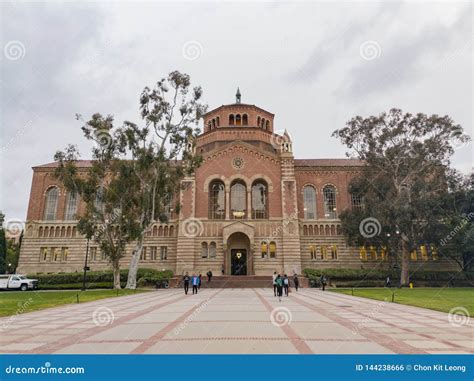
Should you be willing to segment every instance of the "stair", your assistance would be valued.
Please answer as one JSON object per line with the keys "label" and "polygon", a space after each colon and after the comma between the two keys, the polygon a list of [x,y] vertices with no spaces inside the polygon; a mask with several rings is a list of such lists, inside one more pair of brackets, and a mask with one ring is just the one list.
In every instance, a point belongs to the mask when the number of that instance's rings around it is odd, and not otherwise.
{"label": "stair", "polygon": [[[201,288],[272,288],[272,276],[259,276],[255,275],[241,276],[236,276],[223,275],[219,276],[213,276],[210,283],[207,280],[207,276],[202,276],[202,281]],[[170,283],[170,287],[183,287],[182,278],[174,277]],[[304,282],[305,278],[300,276],[300,286],[305,287],[307,282]],[[294,286],[292,279],[290,279],[290,287]]]}

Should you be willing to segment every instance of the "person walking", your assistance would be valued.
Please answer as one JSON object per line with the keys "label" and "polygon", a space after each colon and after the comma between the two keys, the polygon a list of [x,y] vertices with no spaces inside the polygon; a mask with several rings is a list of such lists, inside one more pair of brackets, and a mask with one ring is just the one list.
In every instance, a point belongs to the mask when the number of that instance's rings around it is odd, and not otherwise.
{"label": "person walking", "polygon": [[287,275],[288,274],[284,274],[283,279],[283,287],[285,295],[286,296],[288,297],[289,291],[289,279]]}
{"label": "person walking", "polygon": [[199,278],[194,272],[192,279],[191,279],[193,295],[198,293],[199,279]]}
{"label": "person walking", "polygon": [[190,277],[187,271],[183,277],[184,289],[186,295],[188,294],[190,279]]}
{"label": "person walking", "polygon": [[277,290],[277,294],[280,302],[281,302],[281,298],[283,293],[283,283],[282,278],[280,274],[278,274],[275,280]]}
{"label": "person walking", "polygon": [[274,293],[275,298],[277,295],[277,286],[276,281],[277,275],[276,271],[275,271],[272,276],[272,281]]}
{"label": "person walking", "polygon": [[386,281],[386,286],[387,288],[391,288],[391,281],[389,276],[387,276]]}
{"label": "person walking", "polygon": [[198,277],[199,278],[198,281],[198,289],[200,289],[202,281],[202,274],[200,273]]}
{"label": "person walking", "polygon": [[212,282],[211,281],[213,274],[211,270],[209,270],[206,275],[207,275],[208,281],[208,282]]}
{"label": "person walking", "polygon": [[322,291],[325,291],[325,289],[327,282],[326,278],[323,274],[320,279],[322,287]]}
{"label": "person walking", "polygon": [[295,290],[298,291],[299,285],[299,281],[298,277],[296,273],[294,273],[293,282],[294,280]]}
{"label": "person walking", "polygon": [[225,273],[225,268],[223,263],[221,266],[221,272],[223,276]]}

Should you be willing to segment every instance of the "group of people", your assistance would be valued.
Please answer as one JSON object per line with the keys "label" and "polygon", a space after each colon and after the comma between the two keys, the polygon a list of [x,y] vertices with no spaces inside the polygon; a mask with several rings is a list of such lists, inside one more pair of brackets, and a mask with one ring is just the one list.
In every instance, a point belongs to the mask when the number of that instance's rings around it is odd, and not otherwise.
{"label": "group of people", "polygon": [[[286,273],[283,275],[279,274],[275,271],[272,276],[273,280],[273,284],[274,296],[278,296],[280,302],[284,292],[285,296],[289,297],[290,280]],[[299,285],[299,280],[296,272],[293,277],[294,286],[296,291],[298,291]]]}
{"label": "group of people", "polygon": [[[188,293],[189,287],[191,283],[192,287],[192,292],[193,294],[197,294],[199,289],[200,289],[202,282],[202,274],[196,275],[196,273],[194,273],[191,277],[188,272],[186,272],[183,278],[183,282],[185,294],[187,295]],[[210,270],[206,273],[208,280],[208,282],[212,282],[211,281],[213,274],[211,270]]]}
{"label": "group of people", "polygon": [[192,276],[189,276],[188,272],[186,272],[183,278],[184,289],[186,296],[188,293],[190,283],[192,286],[192,292],[193,294],[197,294],[200,288],[202,280],[202,275],[200,274],[198,275],[197,276],[195,272]]}

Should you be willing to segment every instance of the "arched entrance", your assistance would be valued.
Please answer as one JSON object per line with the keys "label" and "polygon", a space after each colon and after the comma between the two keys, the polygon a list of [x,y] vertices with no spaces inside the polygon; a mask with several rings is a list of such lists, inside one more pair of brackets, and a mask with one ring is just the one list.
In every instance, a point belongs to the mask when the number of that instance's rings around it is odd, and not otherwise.
{"label": "arched entrance", "polygon": [[253,257],[251,251],[250,239],[247,235],[241,232],[235,232],[230,235],[227,241],[226,266],[226,274],[240,276],[253,274]]}

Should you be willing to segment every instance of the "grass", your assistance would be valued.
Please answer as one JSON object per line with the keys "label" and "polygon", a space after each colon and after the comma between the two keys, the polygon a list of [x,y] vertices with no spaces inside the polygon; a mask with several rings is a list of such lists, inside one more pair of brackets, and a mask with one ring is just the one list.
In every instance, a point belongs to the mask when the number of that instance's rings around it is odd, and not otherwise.
{"label": "grass", "polygon": [[146,291],[144,290],[112,290],[88,290],[84,291],[76,290],[52,291],[6,291],[0,292],[0,317],[24,313],[68,304],[77,303],[78,299],[80,303],[87,302],[105,298],[116,297],[138,293]]}
{"label": "grass", "polygon": [[[353,288],[353,295],[356,296],[379,300],[383,300],[392,301],[392,293],[394,293],[394,302],[397,303],[420,307],[444,312],[448,312],[455,307],[464,307],[469,312],[470,316],[474,316],[474,288],[416,288],[412,289],[406,288],[398,289],[394,288],[390,289],[384,288],[371,288],[363,289]],[[345,294],[352,295],[352,289],[331,289],[331,291]]]}

